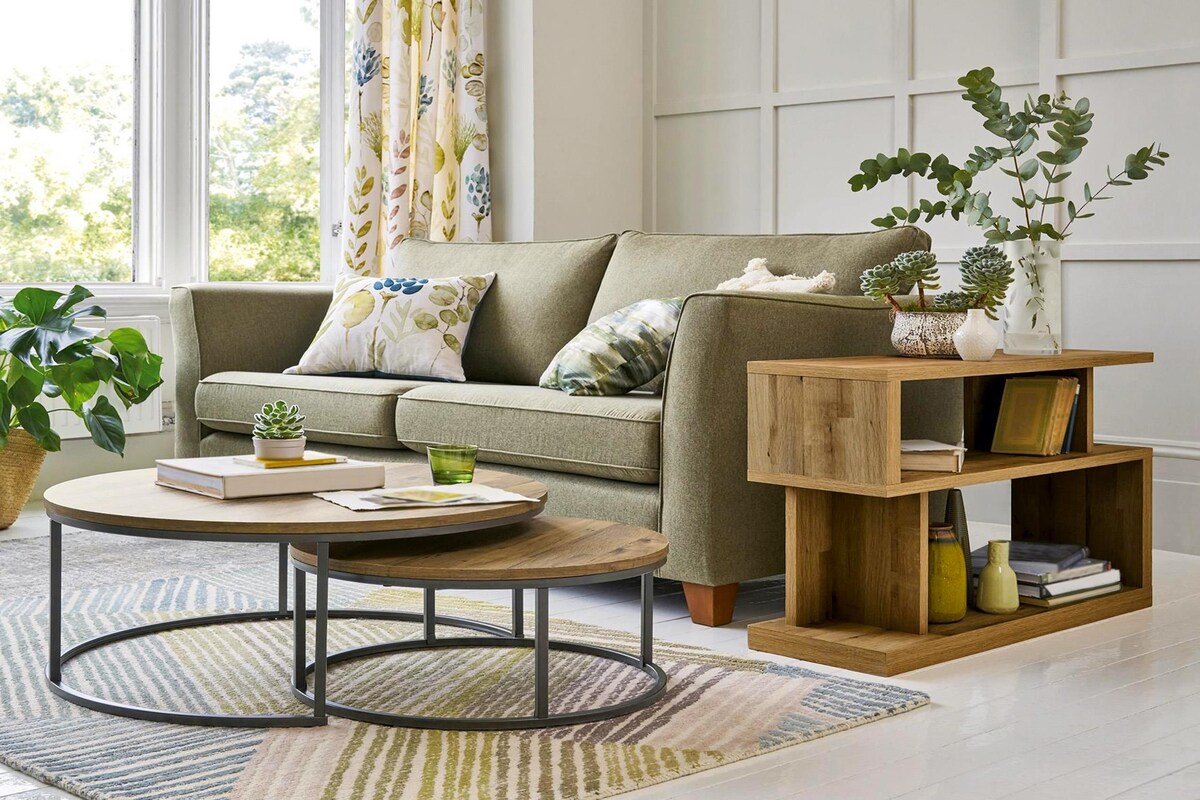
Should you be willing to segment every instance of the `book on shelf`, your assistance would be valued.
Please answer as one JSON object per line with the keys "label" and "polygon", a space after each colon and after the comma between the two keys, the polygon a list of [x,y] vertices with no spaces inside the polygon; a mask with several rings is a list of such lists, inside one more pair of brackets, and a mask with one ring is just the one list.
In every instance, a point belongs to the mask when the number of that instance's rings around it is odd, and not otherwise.
{"label": "book on shelf", "polygon": [[308,494],[327,491],[371,489],[382,487],[385,482],[385,465],[347,459],[343,462],[317,466],[288,467],[269,469],[239,463],[234,456],[163,459],[157,461],[157,484],[220,499],[226,499],[293,494]]}
{"label": "book on shelf", "polygon": [[1077,385],[1073,399],[1067,425],[1066,431],[1061,448],[1061,453],[1065,454],[1071,452],[1071,443],[1074,433],[1080,398],[1080,389]]}
{"label": "book on shelf", "polygon": [[[1012,541],[1009,548],[1009,564],[1015,572],[1036,576],[1055,574],[1078,565],[1088,557],[1089,553],[1087,546],[1046,542]],[[972,552],[971,557],[973,571],[978,572],[987,562],[987,545]]]}
{"label": "book on shelf", "polygon": [[1120,583],[1108,585],[1064,595],[1043,598],[1037,597],[1018,596],[1021,604],[1044,608],[1052,608],[1102,596],[1120,591],[1122,587]]}
{"label": "book on shelf", "polygon": [[995,453],[1044,456],[1062,453],[1079,384],[1078,378],[1062,376],[1045,375],[1041,376],[1007,378],[1005,384],[991,449]]}
{"label": "book on shelf", "polygon": [[1112,569],[1086,576],[1044,584],[1031,584],[1018,582],[1018,594],[1022,596],[1046,598],[1050,597],[1063,596],[1114,584],[1120,584],[1121,578],[1120,570]]}
{"label": "book on shelf", "polygon": [[261,459],[254,455],[234,456],[233,459],[237,464],[262,469],[278,469],[282,468],[320,466],[330,464],[345,463],[348,459],[343,456],[335,456],[313,451],[305,451],[302,457],[289,459]]}
{"label": "book on shelf", "polygon": [[1085,558],[1075,565],[1054,573],[1031,573],[1016,571],[1018,583],[1038,585],[1050,584],[1082,577],[1106,571],[1111,569],[1111,562],[1101,559]]}
{"label": "book on shelf", "polygon": [[926,439],[916,439],[914,440],[902,440],[900,444],[900,470],[931,471],[957,473],[961,472],[967,448],[961,445],[953,445]]}

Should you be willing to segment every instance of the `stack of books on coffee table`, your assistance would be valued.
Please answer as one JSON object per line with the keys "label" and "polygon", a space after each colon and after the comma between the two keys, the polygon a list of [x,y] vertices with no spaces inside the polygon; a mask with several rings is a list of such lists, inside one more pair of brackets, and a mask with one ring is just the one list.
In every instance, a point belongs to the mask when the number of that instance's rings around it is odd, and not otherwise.
{"label": "stack of books on coffee table", "polygon": [[[1019,596],[1022,604],[1048,608],[1055,607],[1119,591],[1121,587],[1121,575],[1119,569],[1113,569],[1109,561],[1089,557],[1087,546],[1036,542],[1011,542],[1008,562],[1017,575]],[[972,569],[976,580],[981,569],[987,562],[987,547],[972,552]]]}
{"label": "stack of books on coffee table", "polygon": [[286,461],[263,461],[251,456],[223,456],[157,460],[156,481],[158,485],[224,500],[290,494],[308,494],[328,491],[374,489],[384,486],[386,477],[384,465],[308,451],[303,458]]}

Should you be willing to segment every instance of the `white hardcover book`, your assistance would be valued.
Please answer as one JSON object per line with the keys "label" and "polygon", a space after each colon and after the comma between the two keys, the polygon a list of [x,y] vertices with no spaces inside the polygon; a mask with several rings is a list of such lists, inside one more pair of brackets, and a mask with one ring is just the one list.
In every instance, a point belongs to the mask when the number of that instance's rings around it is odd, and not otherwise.
{"label": "white hardcover book", "polygon": [[384,464],[348,460],[344,463],[267,470],[237,463],[234,457],[206,457],[187,459],[164,459],[158,461],[157,484],[221,499],[234,499],[250,497],[380,488],[385,484]]}
{"label": "white hardcover book", "polygon": [[1039,587],[1041,597],[1053,597],[1120,583],[1121,574],[1119,569],[1111,569],[1095,574],[1047,584]]}

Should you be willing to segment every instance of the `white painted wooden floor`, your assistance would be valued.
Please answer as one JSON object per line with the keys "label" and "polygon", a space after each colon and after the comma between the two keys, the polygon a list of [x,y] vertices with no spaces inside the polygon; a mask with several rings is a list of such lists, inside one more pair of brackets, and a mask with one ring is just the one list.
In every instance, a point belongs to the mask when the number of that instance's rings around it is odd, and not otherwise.
{"label": "white painted wooden floor", "polygon": [[[929,693],[932,705],[895,718],[623,796],[629,800],[873,800],[881,798],[972,800],[999,798],[1074,800],[1200,800],[1200,557],[1154,551],[1156,605],[1152,608],[887,680]],[[746,623],[782,615],[782,582],[762,581],[743,586],[734,624],[717,630],[691,625],[677,583],[658,582],[655,613],[657,638],[702,645],[731,654],[798,663],[746,649]],[[636,632],[638,592],[634,582],[551,592],[552,615]],[[0,798],[28,800],[69,796],[0,767]],[[0,536],[41,535],[45,524],[40,522]],[[503,603],[507,593],[463,592],[479,598],[493,594]]]}

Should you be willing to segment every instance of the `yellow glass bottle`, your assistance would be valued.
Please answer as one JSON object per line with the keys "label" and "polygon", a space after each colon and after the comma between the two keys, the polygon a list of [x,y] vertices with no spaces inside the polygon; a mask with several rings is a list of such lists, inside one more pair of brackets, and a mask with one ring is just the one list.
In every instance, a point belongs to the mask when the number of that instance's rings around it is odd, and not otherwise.
{"label": "yellow glass bottle", "polygon": [[934,524],[929,527],[928,584],[929,597],[928,608],[929,623],[944,623],[957,622],[965,617],[967,610],[967,572],[962,550],[950,524]]}
{"label": "yellow glass bottle", "polygon": [[981,611],[993,614],[1008,614],[1016,612],[1020,606],[1016,575],[1008,562],[1009,547],[1010,543],[1006,540],[991,540],[988,544],[988,562],[980,572],[975,606]]}

